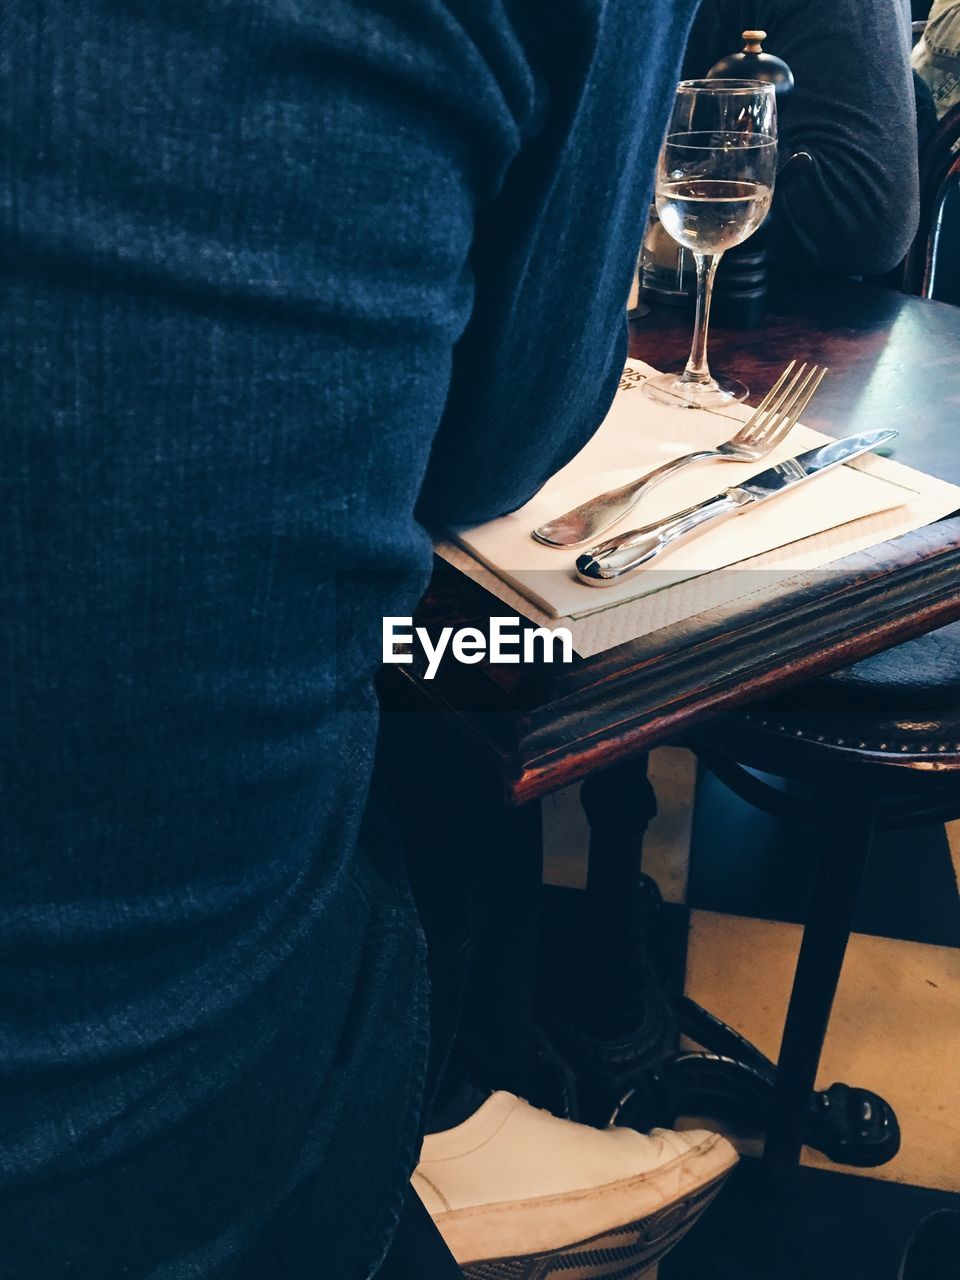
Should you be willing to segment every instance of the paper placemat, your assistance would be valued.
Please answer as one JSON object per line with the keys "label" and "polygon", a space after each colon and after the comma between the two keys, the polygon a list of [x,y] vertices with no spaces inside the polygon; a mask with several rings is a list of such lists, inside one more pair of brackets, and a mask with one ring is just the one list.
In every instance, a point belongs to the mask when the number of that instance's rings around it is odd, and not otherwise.
{"label": "paper placemat", "polygon": [[[611,411],[589,444],[518,513],[459,534],[460,546],[448,541],[437,545],[438,554],[475,578],[514,610],[540,625],[571,627],[577,652],[585,657],[769,586],[773,579],[825,565],[941,518],[960,508],[960,488],[871,454],[736,518],[722,523],[671,550],[621,584],[602,590],[577,583],[571,568],[576,552],[544,548],[530,537],[530,528],[602,489],[623,480],[695,448],[710,447],[729,437],[753,410],[737,404],[719,412],[685,411],[654,404],[635,389],[653,369],[639,361],[629,361]],[[783,445],[759,464],[701,463],[671,478],[644,498],[640,508],[622,522],[623,529],[659,519],[829,438],[798,426]],[[762,530],[756,519],[769,511],[772,517]]]}

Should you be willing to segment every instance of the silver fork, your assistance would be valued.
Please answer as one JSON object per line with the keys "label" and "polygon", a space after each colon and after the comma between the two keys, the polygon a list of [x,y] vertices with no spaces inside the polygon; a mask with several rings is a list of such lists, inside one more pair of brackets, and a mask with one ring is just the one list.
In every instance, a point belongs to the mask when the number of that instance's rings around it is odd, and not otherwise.
{"label": "silver fork", "polygon": [[762,459],[780,443],[792,428],[796,417],[790,413],[802,398],[809,400],[827,371],[825,367],[801,365],[794,374],[795,359],[788,365],[749,419],[732,438],[711,449],[692,452],[662,465],[622,487],[603,493],[533,530],[533,537],[541,543],[555,547],[571,547],[596,539],[635,508],[646,492],[685,466],[708,459],[742,462]]}

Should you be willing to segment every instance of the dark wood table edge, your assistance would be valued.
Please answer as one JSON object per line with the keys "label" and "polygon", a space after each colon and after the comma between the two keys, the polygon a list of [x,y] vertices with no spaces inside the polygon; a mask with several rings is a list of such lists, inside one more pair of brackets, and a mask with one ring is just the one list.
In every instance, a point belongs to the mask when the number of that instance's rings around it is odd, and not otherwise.
{"label": "dark wood table edge", "polygon": [[[428,702],[454,720],[475,745],[495,759],[509,806],[524,804],[652,747],[677,740],[708,721],[761,700],[767,694],[844,667],[960,618],[960,517],[938,523],[816,571],[795,575],[775,589],[757,592],[698,616],[696,628],[680,622],[584,660],[557,674],[526,668],[514,686],[503,683],[488,665],[464,668],[448,662],[433,682],[423,681],[420,666],[394,668]],[[501,601],[465,578],[463,597],[475,606],[457,619],[477,625],[505,608]],[[424,623],[431,625],[430,591],[423,604]]]}

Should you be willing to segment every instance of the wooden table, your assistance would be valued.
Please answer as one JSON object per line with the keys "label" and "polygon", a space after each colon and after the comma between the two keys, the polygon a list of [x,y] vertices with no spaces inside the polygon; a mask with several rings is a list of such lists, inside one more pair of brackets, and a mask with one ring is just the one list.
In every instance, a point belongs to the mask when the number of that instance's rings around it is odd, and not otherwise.
{"label": "wooden table", "polygon": [[[946,520],[817,572],[796,575],[786,586],[731,604],[563,668],[447,665],[427,684],[418,666],[399,668],[431,704],[447,712],[495,763],[510,804],[522,804],[667,740],[676,740],[695,726],[796,683],[843,666],[960,617],[960,519]],[[895,424],[901,433],[893,448],[896,459],[960,484],[960,309],[850,282],[817,282],[815,288],[782,284],[772,299],[767,324],[754,331],[715,330],[711,340],[711,363],[748,381],[756,403],[792,355],[830,366],[831,372],[804,417],[808,426],[839,435]],[[439,562],[417,622],[424,626],[484,625],[490,615],[504,613],[502,602]],[[632,326],[630,353],[663,368],[682,365],[690,340],[689,316],[662,307]]]}
{"label": "wooden table", "polygon": [[[960,618],[960,518],[951,518],[823,570],[795,575],[787,582],[566,667],[444,664],[431,682],[416,664],[386,669],[384,691],[388,707],[433,714],[408,716],[399,741],[410,789],[421,788],[411,807],[430,811],[433,831],[456,832],[451,846],[462,864],[499,860],[490,875],[510,879],[498,900],[512,911],[512,925],[494,922],[495,941],[487,949],[486,983],[496,994],[477,1023],[477,1039],[500,1046],[490,1083],[524,1092],[531,1081],[534,941],[527,923],[539,889],[539,797],[581,779],[591,833],[583,939],[570,970],[576,990],[571,997],[593,1029],[577,1036],[577,1052],[607,1085],[624,1063],[624,1028],[647,1015],[636,1002],[637,885],[643,832],[656,807],[645,773],[647,751],[728,712]],[[711,337],[711,363],[748,381],[755,404],[793,355],[830,366],[831,372],[804,418],[811,427],[838,434],[896,425],[896,459],[960,484],[960,309],[854,283],[818,281],[815,286],[782,284],[772,296],[766,326],[750,332],[716,330]],[[506,607],[472,581],[440,562],[415,622],[432,630],[449,625],[481,628]],[[683,365],[690,339],[690,316],[663,308],[632,326],[630,353],[663,368]],[[582,1117],[602,1122],[602,1100]]]}

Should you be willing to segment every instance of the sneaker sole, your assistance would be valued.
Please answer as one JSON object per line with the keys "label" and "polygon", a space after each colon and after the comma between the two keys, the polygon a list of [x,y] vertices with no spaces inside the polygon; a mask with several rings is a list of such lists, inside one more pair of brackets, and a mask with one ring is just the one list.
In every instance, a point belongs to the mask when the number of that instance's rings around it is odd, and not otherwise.
{"label": "sneaker sole", "polygon": [[551,1280],[554,1276],[567,1280],[637,1280],[666,1254],[694,1224],[719,1191],[729,1175],[729,1170],[687,1197],[643,1218],[549,1252],[483,1260],[462,1264],[463,1275],[470,1280]]}

